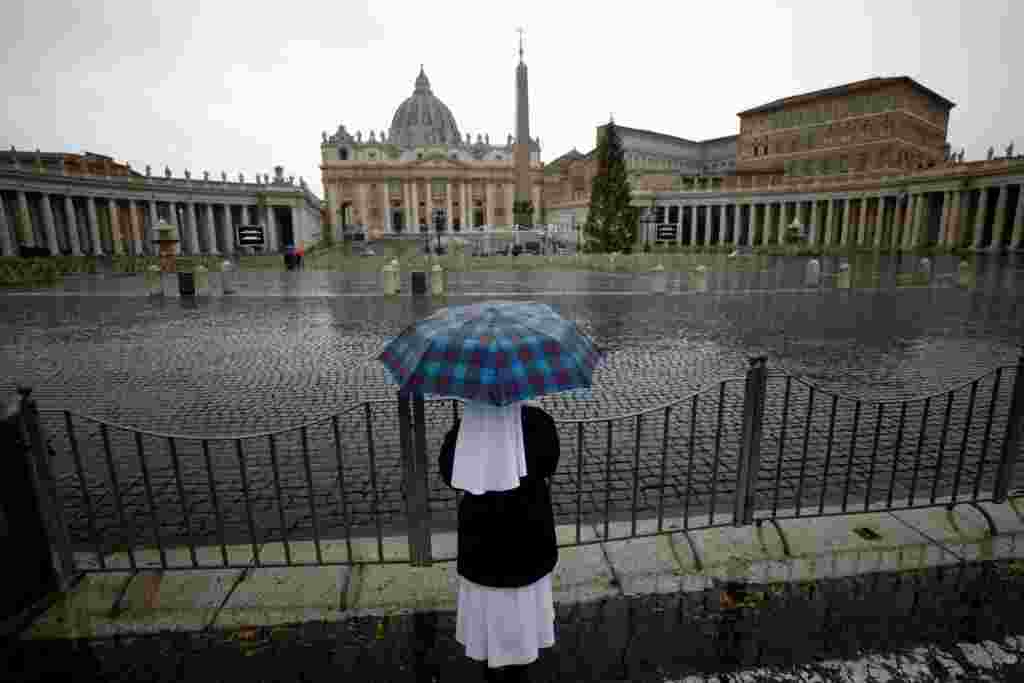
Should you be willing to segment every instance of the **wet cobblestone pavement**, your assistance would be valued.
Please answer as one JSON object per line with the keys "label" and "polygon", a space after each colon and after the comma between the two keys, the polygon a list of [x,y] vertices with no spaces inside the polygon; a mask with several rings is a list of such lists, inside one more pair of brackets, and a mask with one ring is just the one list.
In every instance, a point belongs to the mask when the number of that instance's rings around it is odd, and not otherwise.
{"label": "wet cobblestone pavement", "polygon": [[[721,424],[714,382],[743,374],[749,356],[765,353],[771,373],[762,467],[777,470],[782,487],[766,480],[762,503],[772,506],[907,496],[910,491],[943,494],[952,481],[931,476],[938,459],[960,457],[960,443],[937,444],[945,407],[938,400],[927,416],[927,449],[915,455],[912,443],[893,448],[899,410],[862,415],[855,451],[836,458],[828,469],[837,480],[852,471],[849,488],[824,490],[817,483],[823,462],[797,467],[803,448],[802,415],[810,397],[804,385],[794,385],[787,415],[789,438],[780,454],[783,372],[801,377],[821,391],[851,397],[838,406],[835,443],[847,444],[853,428],[853,400],[898,400],[949,389],[1016,360],[1023,329],[1021,272],[1013,262],[982,272],[977,291],[949,287],[834,290],[723,291],[654,296],[623,274],[585,273],[582,282],[594,293],[573,295],[530,294],[574,319],[610,353],[596,374],[594,389],[542,398],[541,404],[560,419],[605,417],[648,409],[707,387],[696,414],[693,458],[673,458],[666,467],[665,505],[669,510],[685,501],[694,514],[722,510],[732,491],[738,436],[743,381],[733,381],[723,390]],[[76,481],[62,408],[158,433],[219,435],[281,430],[340,412],[364,400],[395,398],[382,367],[371,358],[390,337],[440,304],[455,305],[488,297],[451,295],[443,302],[371,296],[308,296],[320,291],[293,277],[290,296],[149,300],[126,288],[123,296],[4,296],[0,328],[0,370],[10,391],[16,382],[32,385],[54,445],[76,539],[91,539],[82,511],[95,503],[105,544],[154,536],[132,433],[111,427],[107,433],[124,493],[130,538],[115,538],[117,522],[103,440],[98,425],[76,418],[73,431],[93,498],[86,502]],[[358,409],[339,421],[348,509],[339,504],[340,480],[331,421],[308,427],[312,480],[306,478],[299,430],[277,437],[278,478],[266,438],[245,441],[246,471],[258,529],[269,529],[265,540],[311,536],[310,498],[324,511],[319,521],[324,537],[340,537],[348,514],[353,526],[368,532],[376,522],[401,526],[404,505],[393,402],[369,407],[374,432],[376,488],[371,481],[365,419]],[[183,511],[166,439],[146,436],[143,441],[157,500],[167,500],[160,519],[163,537],[215,538],[215,507],[222,505],[228,540],[247,537],[244,494],[233,441],[211,443],[208,463],[197,441],[176,443],[187,510]],[[578,469],[574,429],[562,429],[563,463],[554,481],[555,512],[561,519],[632,507],[633,426],[616,424],[612,458],[607,458],[602,424],[585,429],[584,465]],[[637,508],[648,516],[661,504],[659,415],[642,426]],[[991,374],[977,386],[976,429],[963,451],[962,481],[989,487],[990,476],[980,465],[999,445],[982,448],[982,427],[994,385]],[[515,292],[551,283],[526,279],[527,274],[471,273],[478,287]],[[449,405],[440,401],[428,409],[428,448],[434,453],[453,416]],[[432,475],[431,505],[439,524],[452,520],[455,496]],[[669,449],[685,450],[691,441],[688,410],[679,409],[671,421]],[[795,285],[800,272],[734,274],[738,286],[757,275],[761,285]],[[806,432],[811,454],[823,450],[828,437],[824,407]],[[1008,373],[998,388],[992,433],[1000,435],[1012,378]],[[952,398],[950,414],[954,424],[962,424],[970,390],[966,386]],[[877,462],[869,459],[876,420],[884,452]],[[282,282],[280,276],[327,277],[334,273],[246,274]],[[910,404],[907,425],[923,420],[923,405]],[[220,500],[211,498],[207,467],[215,474]]]}
{"label": "wet cobblestone pavement", "polygon": [[[1024,598],[1024,570],[1019,561],[966,564],[907,573],[875,574],[797,584],[716,588],[709,591],[556,606],[556,645],[542,652],[531,673],[533,681],[734,682],[798,681],[802,682],[1019,681],[1024,675],[1024,613],[1018,608]],[[6,671],[38,680],[47,675],[74,676],[75,680],[222,681],[480,681],[479,666],[465,658],[454,636],[455,614],[443,612],[275,627],[74,641],[19,641],[5,651]]]}

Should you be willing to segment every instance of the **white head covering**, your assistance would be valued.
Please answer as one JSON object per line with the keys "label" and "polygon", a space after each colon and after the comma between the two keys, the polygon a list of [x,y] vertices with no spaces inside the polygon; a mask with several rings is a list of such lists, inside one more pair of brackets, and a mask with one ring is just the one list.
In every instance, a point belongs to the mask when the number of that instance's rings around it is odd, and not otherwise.
{"label": "white head covering", "polygon": [[466,401],[455,448],[452,481],[453,487],[478,495],[488,491],[507,491],[519,487],[519,478],[527,475],[522,425],[522,403],[518,402],[500,407],[479,401]]}

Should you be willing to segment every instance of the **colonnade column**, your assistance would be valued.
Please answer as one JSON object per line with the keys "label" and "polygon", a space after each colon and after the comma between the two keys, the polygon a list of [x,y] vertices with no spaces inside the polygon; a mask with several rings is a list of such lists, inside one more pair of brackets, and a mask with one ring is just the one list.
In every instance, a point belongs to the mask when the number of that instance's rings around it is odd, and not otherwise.
{"label": "colonnade column", "polygon": [[16,256],[15,251],[11,236],[10,228],[11,224],[8,220],[7,216],[6,207],[2,198],[2,193],[0,193],[0,255],[7,256]]}
{"label": "colonnade column", "polygon": [[833,208],[835,201],[832,197],[826,198],[825,217],[825,221],[823,225],[824,246],[831,246],[834,240],[834,210]]}
{"label": "colonnade column", "polygon": [[812,199],[810,203],[809,231],[809,241],[810,245],[817,245],[820,233],[818,224],[819,218],[819,201],[816,199]]}
{"label": "colonnade column", "polygon": [[954,247],[959,246],[960,239],[962,231],[962,225],[963,213],[961,209],[963,193],[961,190],[955,190],[951,192],[951,209],[949,219],[949,244]]}
{"label": "colonnade column", "polygon": [[90,195],[87,199],[87,215],[91,246],[91,253],[98,256],[103,255],[102,244],[100,238],[97,213],[96,209],[95,198]]}
{"label": "colonnade column", "polygon": [[115,199],[111,198],[107,200],[109,217],[111,229],[112,250],[114,255],[123,255],[124,251],[122,241],[122,235],[120,227],[117,204]]}
{"label": "colonnade column", "polygon": [[412,223],[411,229],[414,233],[418,233],[419,229],[419,203],[418,180],[414,178],[410,185],[411,199],[411,206],[412,210],[410,219]]}
{"label": "colonnade column", "polygon": [[450,178],[446,182],[446,204],[447,208],[446,213],[446,221],[447,223],[446,228],[450,234],[453,230],[453,188]]}
{"label": "colonnade column", "polygon": [[485,186],[486,190],[485,200],[486,202],[486,223],[493,229],[495,222],[495,216],[494,212],[495,206],[495,196],[496,192],[494,183],[488,181]]}
{"label": "colonnade column", "polygon": [[266,214],[267,230],[267,250],[271,253],[276,253],[279,248],[277,239],[276,222],[274,207],[268,204],[265,210]]}
{"label": "colonnade column", "polygon": [[756,220],[756,208],[757,204],[752,201],[749,205],[748,225],[747,246],[753,247],[755,242]]}
{"label": "colonnade column", "polygon": [[24,246],[29,247],[35,247],[36,245],[34,230],[32,223],[31,213],[28,206],[27,197],[26,192],[18,190],[17,193],[17,212],[14,218],[14,223],[17,235],[17,229],[22,216],[24,216],[28,222],[28,229],[24,236],[25,237]]}
{"label": "colonnade column", "polygon": [[463,231],[465,231],[471,228],[471,223],[469,218],[470,214],[468,193],[468,185],[466,180],[461,180],[459,185],[460,189],[460,203],[461,227]]}
{"label": "colonnade column", "polygon": [[510,226],[514,224],[515,219],[513,211],[515,196],[515,190],[514,183],[508,183],[504,186],[505,192],[505,206],[507,207],[508,223]]}
{"label": "colonnade column", "polygon": [[1019,188],[1018,202],[1017,203],[1010,246],[1012,250],[1020,250],[1024,244],[1024,183]]}
{"label": "colonnade column", "polygon": [[908,203],[904,213],[903,229],[901,237],[900,250],[908,250],[912,242],[913,236],[914,220],[919,199],[919,195],[915,194],[911,194],[908,198]]}
{"label": "colonnade column", "polygon": [[773,203],[768,202],[764,202],[764,212],[762,222],[762,230],[760,246],[766,245],[770,243],[771,208]]}
{"label": "colonnade column", "polygon": [[944,246],[948,244],[948,236],[950,223],[949,219],[951,211],[951,199],[952,191],[944,191],[942,194],[942,209],[940,221],[939,236],[939,245]]}
{"label": "colonnade column", "polygon": [[535,226],[540,224],[541,220],[541,203],[542,199],[541,192],[541,187],[535,184],[532,188],[531,193],[533,200],[533,223]]}
{"label": "colonnade column", "polygon": [[992,240],[989,249],[993,252],[999,252],[1002,248],[1002,243],[1005,235],[1006,209],[1008,198],[1008,186],[1004,184],[999,187],[992,232]]}
{"label": "colonnade column", "polygon": [[844,199],[843,206],[842,231],[839,237],[839,243],[842,245],[848,245],[854,243],[851,239],[851,228],[852,200],[849,196]]}
{"label": "colonnade column", "polygon": [[[223,204],[223,220],[222,224],[223,234],[223,239],[225,250],[225,254],[230,255],[234,255],[234,233],[232,221],[232,213],[230,204]],[[326,225],[322,226],[322,230],[327,231],[333,229],[329,220]]]}
{"label": "colonnade column", "polygon": [[683,230],[683,226],[684,222],[683,217],[684,206],[681,204],[679,204],[677,214],[677,247],[682,245]]}
{"label": "colonnade column", "polygon": [[144,242],[147,246],[146,253],[156,253],[152,245],[157,236],[155,232],[156,226],[158,222],[157,205],[155,200],[149,200],[148,205],[149,225],[145,232],[145,237]]}
{"label": "colonnade column", "polygon": [[[217,247],[216,241],[214,219],[214,208],[213,204],[206,204],[204,208],[205,218],[205,234],[207,253],[211,255],[219,255],[220,253]],[[293,236],[297,231],[297,226],[293,225]]]}
{"label": "colonnade column", "polygon": [[885,223],[886,198],[880,194],[877,199],[877,211],[875,225],[875,233],[873,237],[874,246],[875,250],[881,250]]}
{"label": "colonnade column", "polygon": [[781,200],[778,204],[778,211],[776,243],[780,245],[784,244],[784,238],[786,219],[786,202]]}
{"label": "colonnade column", "polygon": [[54,218],[50,201],[50,197],[48,193],[42,193],[41,198],[41,206],[47,247],[51,255],[55,255],[59,254],[59,247],[57,239]]}
{"label": "colonnade column", "polygon": [[973,241],[973,248],[977,250],[981,248],[985,223],[985,217],[987,206],[987,196],[988,192],[987,188],[983,187],[979,189],[979,199],[975,217]]}
{"label": "colonnade column", "polygon": [[142,256],[142,249],[141,230],[138,215],[138,207],[135,199],[129,199],[129,220],[131,232],[131,249],[134,256]]}
{"label": "colonnade column", "polygon": [[64,195],[64,211],[66,218],[70,249],[73,256],[78,256],[82,255],[75,211],[73,200],[70,195]]}
{"label": "colonnade column", "polygon": [[712,245],[712,234],[713,216],[712,216],[714,205],[710,204],[706,205],[705,222],[705,228],[704,232],[705,236],[705,245]]}
{"label": "colonnade column", "polygon": [[860,247],[867,246],[868,233],[867,224],[867,212],[868,196],[862,195],[860,199],[860,207],[858,224],[856,245]]}
{"label": "colonnade column", "polygon": [[718,205],[719,212],[718,223],[715,232],[715,237],[714,242],[718,245],[724,244],[726,231],[727,216],[728,212],[726,203]]}
{"label": "colonnade column", "polygon": [[390,193],[390,181],[385,180],[382,182],[383,212],[383,224],[385,232],[389,234],[393,234],[392,211]]}

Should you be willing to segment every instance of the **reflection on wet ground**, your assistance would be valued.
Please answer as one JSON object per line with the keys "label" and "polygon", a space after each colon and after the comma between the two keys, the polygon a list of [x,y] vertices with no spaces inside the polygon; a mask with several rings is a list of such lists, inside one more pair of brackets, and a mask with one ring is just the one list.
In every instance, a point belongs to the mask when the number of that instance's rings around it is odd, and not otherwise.
{"label": "reflection on wet ground", "polygon": [[[725,584],[704,592],[613,599],[574,605],[556,605],[556,646],[542,652],[531,673],[533,681],[606,681],[659,682],[755,668],[763,670],[762,677],[741,680],[844,680],[824,660],[859,658],[875,652],[900,652],[925,645],[920,665],[935,674],[933,678],[901,678],[897,671],[877,680],[945,680],[958,671],[957,680],[1019,680],[1024,671],[1022,658],[1005,654],[1001,661],[967,656],[957,642],[1004,641],[1024,631],[1024,613],[1018,608],[1024,595],[1024,579],[1018,563],[963,564],[908,573],[867,575],[802,584],[741,586]],[[59,673],[77,666],[76,680],[98,680],[115,673],[119,680],[241,680],[480,681],[480,667],[466,658],[454,637],[455,613],[445,612],[388,617],[360,617],[334,623],[313,623],[272,628],[255,627],[232,632],[185,633],[73,642],[31,641],[20,643],[7,670]],[[776,678],[785,670],[794,678]]]}

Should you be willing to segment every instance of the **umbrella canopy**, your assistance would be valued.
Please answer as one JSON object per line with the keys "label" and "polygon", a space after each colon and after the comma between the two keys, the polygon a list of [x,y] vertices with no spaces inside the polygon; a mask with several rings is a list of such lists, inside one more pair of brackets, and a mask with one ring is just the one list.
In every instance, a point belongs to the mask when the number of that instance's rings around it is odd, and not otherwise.
{"label": "umbrella canopy", "polygon": [[423,394],[434,394],[481,401],[500,406],[552,393],[591,386],[593,371],[604,354],[570,321],[563,318],[548,305],[534,302],[486,302],[464,306],[444,308],[409,327],[387,345],[379,356],[402,391]]}

